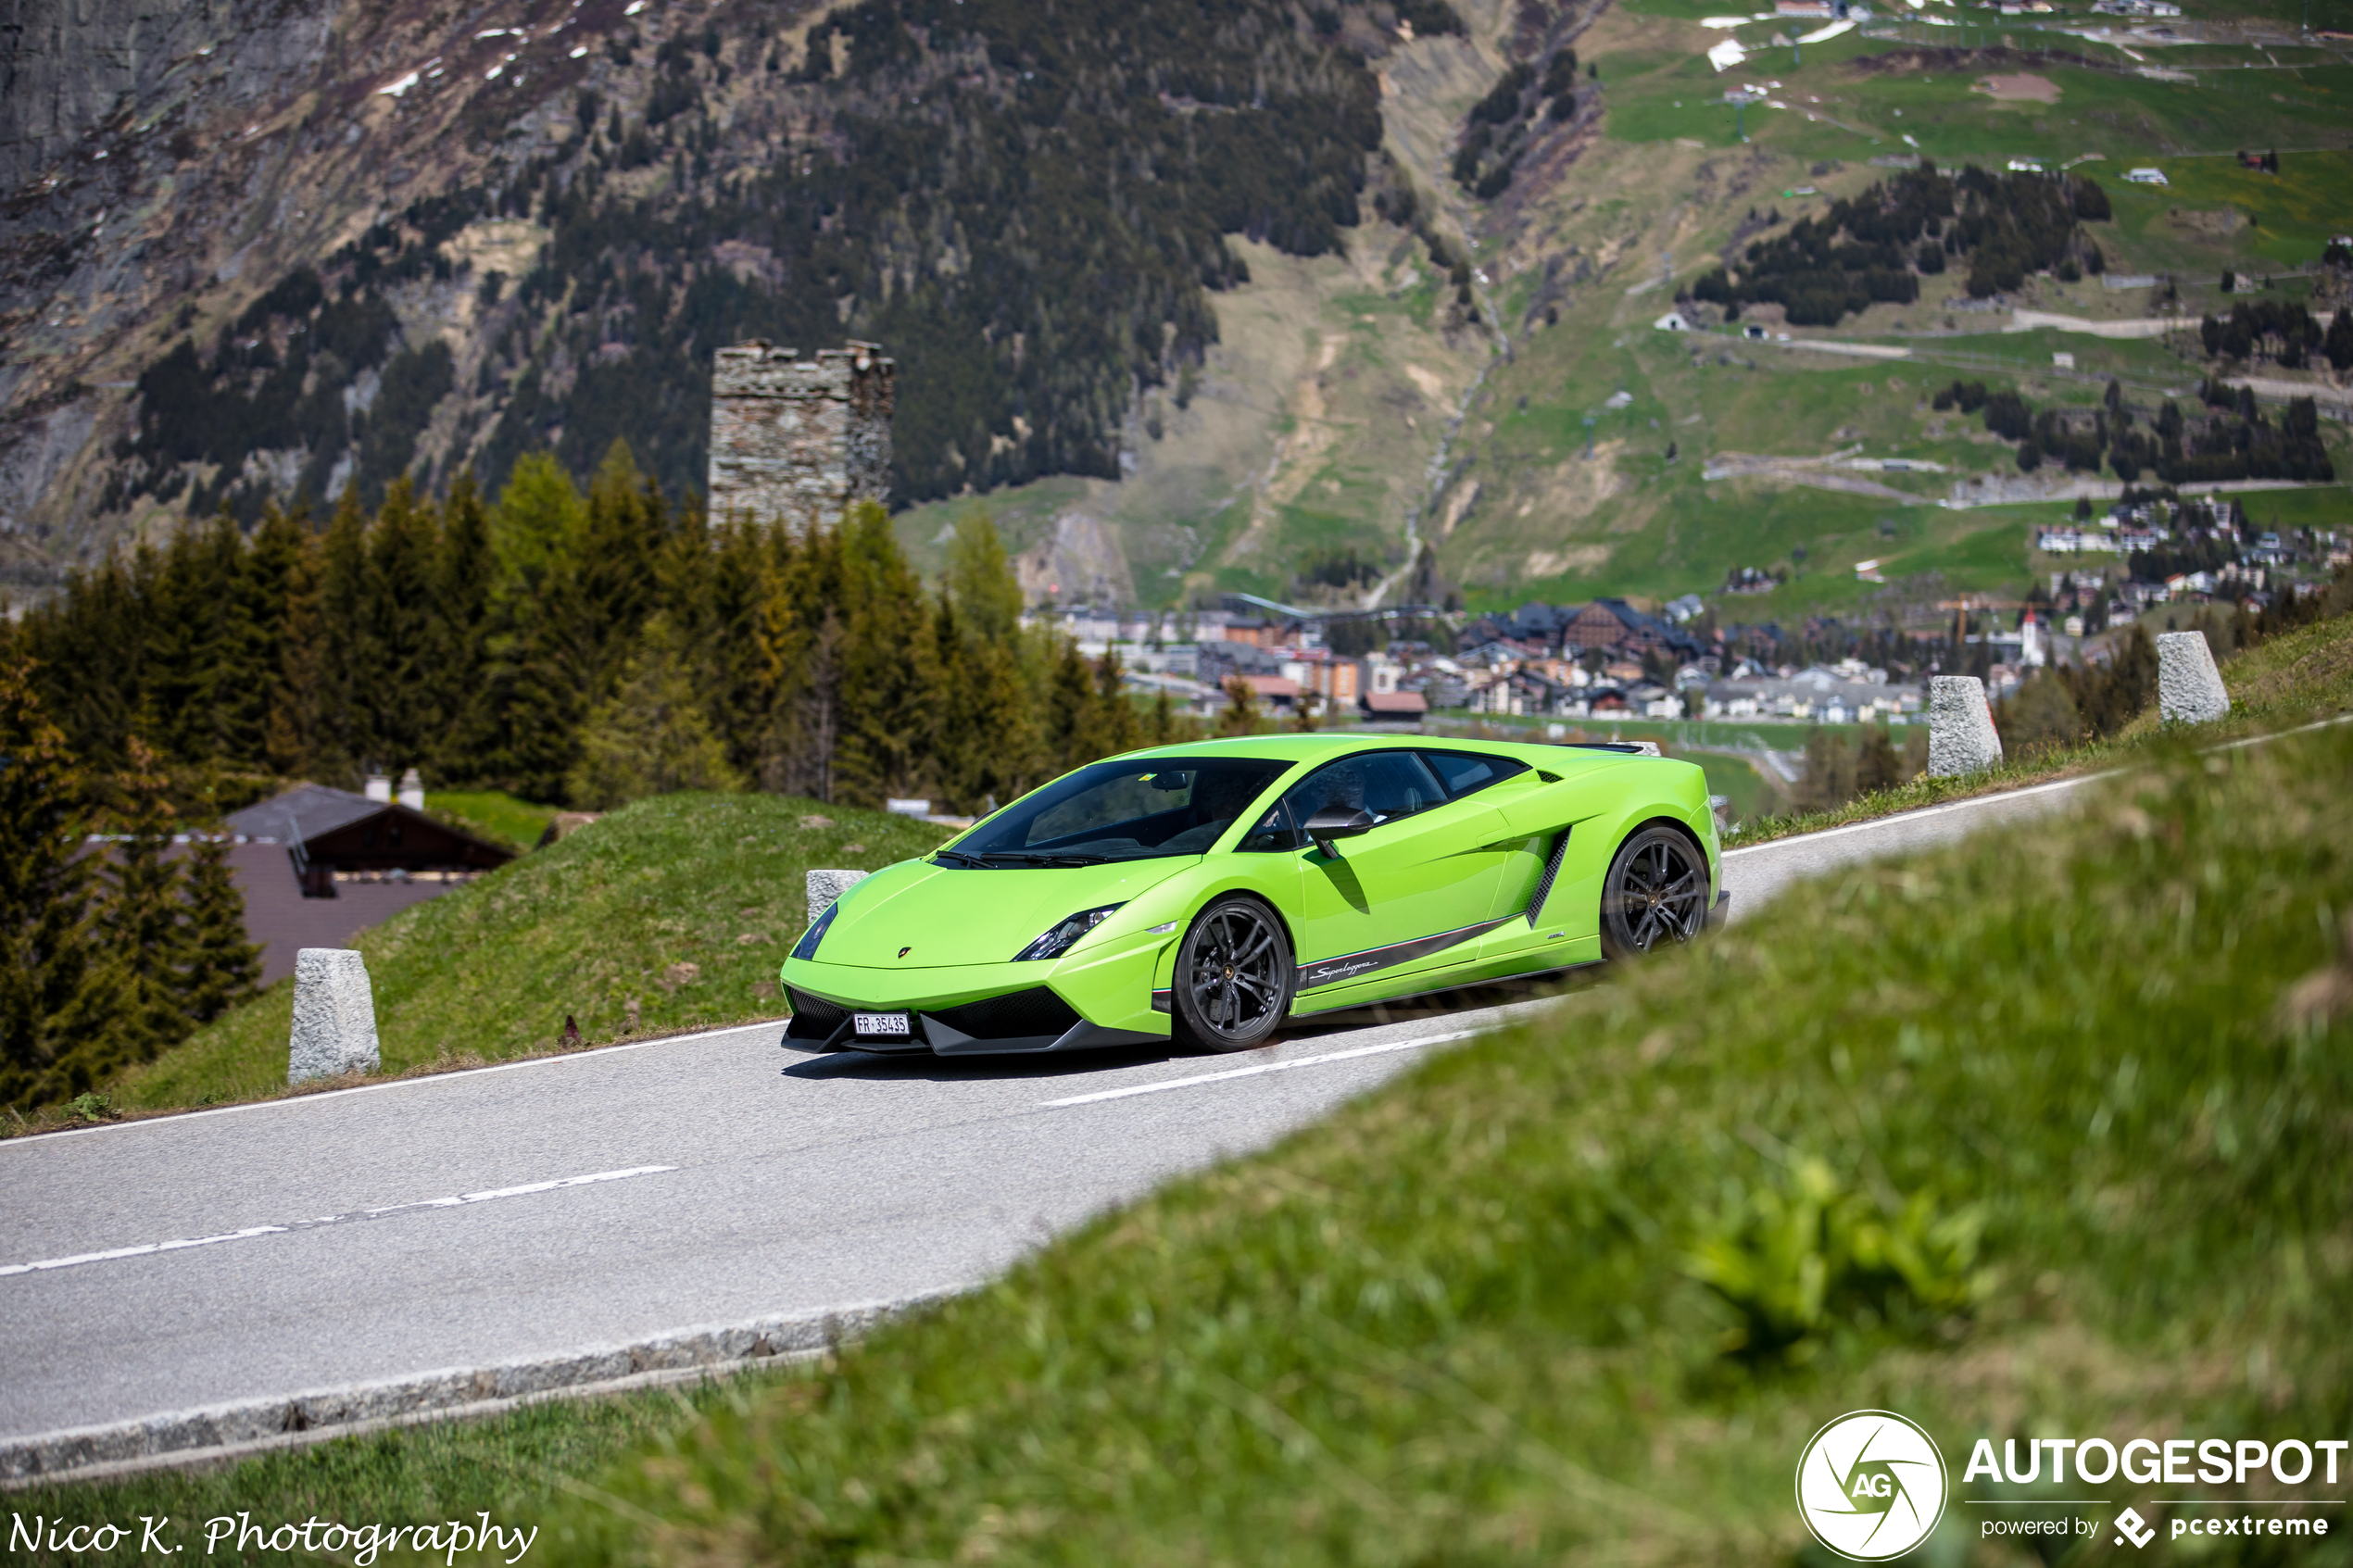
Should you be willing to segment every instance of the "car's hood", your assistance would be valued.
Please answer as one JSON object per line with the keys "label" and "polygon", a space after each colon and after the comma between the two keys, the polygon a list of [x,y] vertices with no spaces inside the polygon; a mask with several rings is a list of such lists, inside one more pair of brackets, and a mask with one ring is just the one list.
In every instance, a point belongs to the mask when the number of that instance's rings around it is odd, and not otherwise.
{"label": "car's hood", "polygon": [[1009,961],[1030,942],[1073,913],[1127,901],[1175,872],[1197,863],[1198,856],[1180,856],[1084,867],[978,870],[912,861],[889,868],[852,886],[816,955],[819,962],[903,970]]}

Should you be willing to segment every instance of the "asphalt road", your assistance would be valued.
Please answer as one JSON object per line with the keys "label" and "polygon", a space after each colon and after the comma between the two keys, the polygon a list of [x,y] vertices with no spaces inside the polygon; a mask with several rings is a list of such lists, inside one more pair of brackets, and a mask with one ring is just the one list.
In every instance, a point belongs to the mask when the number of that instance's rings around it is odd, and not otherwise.
{"label": "asphalt road", "polygon": [[[1234,1058],[1126,1051],[1063,1059],[920,1060],[785,1052],[770,1025],[0,1144],[0,1443],[210,1406],[633,1343],[676,1330],[905,1298],[976,1283],[1049,1236],[1219,1156],[1263,1147],[1449,1043],[1543,1005],[1488,991],[1368,1025],[1365,1014],[1288,1032],[1279,1046]],[[1733,852],[1726,859],[1736,920],[1795,880],[2067,801],[2051,788]]]}

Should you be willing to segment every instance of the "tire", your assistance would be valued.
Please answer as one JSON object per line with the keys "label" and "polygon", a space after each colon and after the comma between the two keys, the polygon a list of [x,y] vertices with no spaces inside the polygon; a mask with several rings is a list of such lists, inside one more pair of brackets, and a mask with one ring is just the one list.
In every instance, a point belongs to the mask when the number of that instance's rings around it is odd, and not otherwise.
{"label": "tire", "polygon": [[1609,959],[1622,961],[1644,956],[1663,945],[1679,946],[1692,942],[1705,927],[1709,907],[1710,887],[1705,857],[1685,834],[1667,826],[1653,825],[1636,832],[1620,847],[1604,878],[1600,923],[1602,945]]}
{"label": "tire", "polygon": [[1233,896],[1213,901],[1194,921],[1179,947],[1173,981],[1174,1017],[1179,1037],[1197,1047],[1220,1052],[1246,1050],[1265,1044],[1286,1016],[1296,981],[1295,961],[1282,925],[1264,904],[1251,897]]}

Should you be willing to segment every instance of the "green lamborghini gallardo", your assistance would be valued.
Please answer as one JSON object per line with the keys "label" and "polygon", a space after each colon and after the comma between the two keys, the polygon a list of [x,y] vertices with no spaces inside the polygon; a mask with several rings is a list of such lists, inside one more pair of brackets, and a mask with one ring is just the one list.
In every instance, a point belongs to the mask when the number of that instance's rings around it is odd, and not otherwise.
{"label": "green lamborghini gallardo", "polygon": [[1307,733],[1244,737],[1136,752],[1079,768],[991,815],[927,857],[895,865],[856,883],[808,927],[781,968],[792,1011],[786,1039],[808,1047],[964,1054],[1043,1052],[1168,1041],[1220,1051],[1261,1045],[1285,1020],[1505,977],[1547,973],[1693,939],[1721,909],[1719,840],[1701,769],[1629,746],[1567,746]]}

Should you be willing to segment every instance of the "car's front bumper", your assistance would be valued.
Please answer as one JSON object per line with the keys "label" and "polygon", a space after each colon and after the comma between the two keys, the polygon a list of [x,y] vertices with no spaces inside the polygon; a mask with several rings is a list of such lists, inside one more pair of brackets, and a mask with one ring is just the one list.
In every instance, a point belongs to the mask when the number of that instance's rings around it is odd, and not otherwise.
{"label": "car's front bumper", "polygon": [[[1162,969],[1173,961],[1174,935],[1139,934],[1134,937],[1081,947],[1057,960],[897,970],[787,959],[780,974],[795,1010],[786,1039],[810,1049],[843,1048],[942,1055],[1023,1054],[1164,1042],[1171,1035],[1169,1016],[1152,1008],[1154,985],[1166,983]],[[912,1029],[907,1040],[856,1037],[849,1016],[859,1011],[906,1011]]]}

